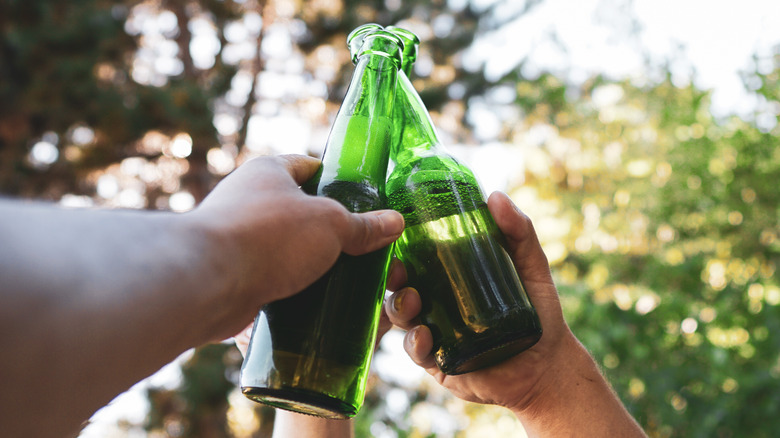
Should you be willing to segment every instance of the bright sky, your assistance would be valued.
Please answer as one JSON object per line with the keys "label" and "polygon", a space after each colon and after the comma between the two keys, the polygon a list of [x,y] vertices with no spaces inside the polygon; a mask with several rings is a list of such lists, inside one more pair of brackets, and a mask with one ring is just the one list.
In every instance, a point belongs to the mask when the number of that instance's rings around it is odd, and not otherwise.
{"label": "bright sky", "polygon": [[[547,0],[527,14],[509,24],[503,30],[483,36],[463,60],[465,64],[474,68],[484,67],[488,77],[498,77],[517,64],[520,59],[528,58],[524,73],[531,75],[546,70],[557,72],[576,82],[598,72],[617,78],[627,77],[645,81],[648,71],[643,56],[648,55],[652,65],[671,58],[674,81],[684,85],[692,77],[698,87],[714,89],[712,110],[717,116],[732,113],[749,113],[756,103],[744,91],[739,73],[750,68],[753,53],[768,59],[780,39],[780,0],[633,0]],[[145,436],[144,431],[135,430],[128,435],[116,427],[117,418],[125,418],[137,423],[142,420],[148,407],[142,390],[149,385],[174,385],[180,376],[176,365],[168,367],[119,397],[108,407],[99,412],[80,437],[106,437]],[[521,157],[499,144],[488,144],[478,149],[451,147],[480,176],[486,192],[505,189],[513,169],[496,169],[497,163],[522,163]],[[425,373],[411,363],[400,348],[398,336],[390,335],[392,354],[377,358],[375,366],[392,380],[408,385],[427,377]],[[500,12],[501,16],[508,16],[512,8],[523,7],[524,1],[510,2]],[[635,38],[627,37],[635,24],[640,30]],[[487,5],[496,0],[473,0],[474,5]],[[310,135],[286,125],[285,133],[297,132],[301,135]],[[265,135],[273,135],[264,125],[255,127]],[[302,139],[293,143],[304,149],[307,139]],[[634,24],[626,19],[624,12],[638,20]],[[463,4],[465,0],[449,0],[450,5]],[[771,63],[764,62],[759,68],[771,68]],[[388,366],[389,355],[393,358],[392,366]],[[290,139],[285,137],[280,143],[289,143]],[[289,122],[295,126],[295,116]],[[556,35],[555,42],[549,36]]]}
{"label": "bright sky", "polygon": [[[745,90],[740,73],[754,70],[753,54],[760,58],[758,66],[766,72],[771,71],[773,48],[780,45],[780,0],[746,0],[739,2],[723,0],[545,0],[537,6],[497,31],[484,35],[470,49],[463,62],[467,68],[484,68],[487,77],[497,79],[525,59],[523,74],[532,77],[543,71],[551,71],[576,84],[599,72],[613,79],[630,78],[638,83],[656,79],[658,72],[648,67],[670,62],[673,82],[682,86],[692,82],[701,89],[713,89],[711,112],[718,117],[734,114],[749,118],[759,102]],[[506,188],[511,176],[523,169],[523,157],[491,140],[500,128],[495,111],[473,104],[469,110],[476,123],[475,135],[486,143],[478,148],[450,146],[479,176],[487,193]],[[526,1],[509,2],[495,13],[500,17],[510,16],[513,10],[523,9]],[[492,4],[496,0],[474,0],[475,4]],[[773,126],[777,118],[769,117],[762,119]],[[633,37],[631,29],[635,27],[639,30]]]}
{"label": "bright sky", "polygon": [[[745,0],[738,2],[722,0],[633,0],[633,6],[626,0],[547,0],[501,30],[488,35],[472,48],[470,62],[484,64],[488,77],[498,77],[523,59],[529,60],[525,73],[533,74],[542,70],[564,73],[575,83],[600,71],[614,78],[645,76],[648,72],[643,57],[647,55],[655,66],[672,57],[672,70],[677,80],[684,84],[692,75],[697,86],[715,90],[713,110],[718,115],[734,111],[744,112],[752,102],[745,97],[738,73],[750,68],[752,54],[769,57],[774,46],[780,43],[780,2],[773,0]],[[636,37],[631,37],[630,29],[635,25],[639,30]],[[526,2],[508,2],[520,7]],[[634,17],[638,21],[634,23],[625,17]],[[502,56],[495,56],[499,49]]]}

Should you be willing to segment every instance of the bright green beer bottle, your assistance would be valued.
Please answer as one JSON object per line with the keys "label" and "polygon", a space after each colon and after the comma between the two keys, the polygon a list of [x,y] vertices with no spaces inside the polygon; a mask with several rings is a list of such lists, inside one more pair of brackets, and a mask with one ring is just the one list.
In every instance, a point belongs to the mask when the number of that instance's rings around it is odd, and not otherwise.
{"label": "bright green beer bottle", "polygon": [[541,336],[542,330],[537,314],[526,294],[512,261],[504,247],[505,239],[488,210],[482,190],[472,172],[449,154],[440,144],[428,112],[407,76],[414,58],[413,48],[419,41],[411,32],[394,28],[387,28],[405,41],[405,56],[398,82],[394,119],[395,129],[391,157],[395,166],[387,181],[387,195],[390,206],[403,214],[407,227],[396,243],[395,254],[404,263],[408,276],[408,285],[418,290],[422,301],[421,322],[431,328],[435,361],[442,372],[452,375],[466,373],[495,364],[519,353],[534,345]]}
{"label": "bright green beer bottle", "polygon": [[[392,246],[361,256],[341,255],[336,263],[325,275],[298,295],[266,305],[258,314],[240,377],[242,392],[250,399],[284,409],[334,419],[345,419],[355,416],[363,402],[370,361],[373,351]],[[323,157],[320,172],[303,187],[308,193],[335,198],[354,213],[386,208],[385,187],[392,127],[391,122],[398,70],[401,62],[402,41],[392,33],[380,31],[365,36],[358,29],[348,37],[356,65],[348,91],[332,127]]]}

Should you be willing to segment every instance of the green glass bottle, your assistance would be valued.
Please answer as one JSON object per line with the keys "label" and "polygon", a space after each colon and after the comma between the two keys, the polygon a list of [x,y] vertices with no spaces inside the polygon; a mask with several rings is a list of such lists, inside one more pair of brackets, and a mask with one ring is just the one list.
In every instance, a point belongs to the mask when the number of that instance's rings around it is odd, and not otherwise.
{"label": "green glass bottle", "polygon": [[[388,247],[362,256],[341,255],[336,263],[325,275],[298,295],[266,305],[258,314],[240,377],[242,392],[250,399],[284,409],[334,419],[346,419],[355,415],[363,402],[370,361],[373,351],[392,248]],[[385,187],[388,164],[392,112],[402,47],[401,39],[390,33],[377,31],[365,37],[358,29],[347,39],[352,43],[357,39],[363,39],[362,44],[349,44],[355,55],[356,66],[348,91],[332,127],[318,174],[303,187],[308,193],[335,198],[354,213],[386,208]]]}
{"label": "green glass bottle", "polygon": [[[431,329],[434,343],[433,350],[436,363],[445,374],[456,375],[487,367],[520,353],[535,344],[541,336],[542,330],[538,316],[524,289],[511,259],[505,249],[505,239],[488,210],[482,190],[472,172],[448,153],[440,144],[428,112],[405,72],[410,72],[412,57],[406,56],[399,75],[394,120],[396,130],[391,155],[394,166],[387,183],[387,195],[390,206],[403,214],[407,227],[396,243],[395,254],[405,265],[410,285],[419,291],[422,302],[421,321]],[[406,53],[419,41],[411,32],[388,28],[404,40]]]}

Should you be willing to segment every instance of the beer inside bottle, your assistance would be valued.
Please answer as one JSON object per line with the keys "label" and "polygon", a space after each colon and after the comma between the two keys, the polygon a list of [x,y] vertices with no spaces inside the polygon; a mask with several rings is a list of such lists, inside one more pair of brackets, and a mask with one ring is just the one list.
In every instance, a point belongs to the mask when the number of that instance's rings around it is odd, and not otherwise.
{"label": "beer inside bottle", "polygon": [[[250,399],[279,408],[334,419],[345,419],[355,416],[363,402],[370,361],[373,351],[392,248],[387,247],[359,257],[341,254],[336,263],[326,274],[299,294],[264,306],[257,318],[241,373],[242,392]],[[331,131],[320,171],[304,188],[311,194],[330,197],[339,201],[350,211],[362,212],[386,208],[385,182],[388,163],[392,108],[397,72],[400,65],[400,41],[393,35],[382,32],[366,38],[360,46],[352,82]]]}
{"label": "beer inside bottle", "polygon": [[[362,256],[342,255],[330,271],[301,293],[265,306],[255,323],[250,348],[257,351],[248,352],[242,371],[241,385],[243,393],[251,399],[280,408],[333,419],[349,418],[356,414],[364,398],[369,365],[375,339],[390,252],[387,248]],[[364,203],[366,196],[365,188],[347,185],[331,189],[355,193],[356,203]]]}
{"label": "beer inside bottle", "polygon": [[[436,170],[418,171],[407,175],[404,168],[396,168],[388,184],[388,201],[391,207],[403,213],[408,226],[396,243],[396,254],[407,270],[408,284],[418,290],[422,299],[421,322],[430,328],[434,342],[434,359],[443,373],[452,375],[470,372],[492,365],[525,350],[537,342],[541,334],[541,327],[535,311],[527,297],[510,257],[502,245],[504,238],[489,212],[479,187],[469,172],[451,172],[443,166]],[[442,160],[436,157],[428,157],[409,164],[411,169],[438,167]]]}
{"label": "beer inside bottle", "polygon": [[[420,98],[404,72],[399,74],[396,100],[394,141],[391,156],[395,166],[387,181],[388,204],[403,214],[407,227],[396,243],[395,253],[407,269],[408,285],[418,290],[422,301],[421,321],[432,331],[434,359],[443,373],[452,375],[466,373],[496,364],[529,348],[541,337],[542,329],[536,312],[525,291],[512,261],[504,247],[505,239],[489,212],[481,189],[472,172],[450,155],[440,145],[430,118]],[[410,71],[405,64],[402,71]]]}

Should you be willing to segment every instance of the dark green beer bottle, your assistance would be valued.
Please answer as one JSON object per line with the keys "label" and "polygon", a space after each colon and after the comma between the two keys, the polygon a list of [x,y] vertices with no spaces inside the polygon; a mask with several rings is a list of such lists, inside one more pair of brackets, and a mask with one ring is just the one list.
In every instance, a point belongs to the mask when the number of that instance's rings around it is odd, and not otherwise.
{"label": "dark green beer bottle", "polygon": [[[370,360],[372,356],[392,246],[361,256],[341,255],[336,263],[325,275],[299,294],[267,305],[259,312],[240,377],[242,392],[252,400],[289,410],[334,419],[346,419],[355,415],[363,402]],[[398,71],[401,61],[401,40],[393,34],[380,31],[364,36],[357,29],[349,38],[356,66],[348,91],[332,127],[323,157],[320,172],[303,187],[308,193],[335,198],[354,213],[386,208],[385,187],[388,164],[392,112]],[[363,39],[361,44],[355,43],[354,38]]]}
{"label": "dark green beer bottle", "polygon": [[410,72],[412,46],[419,42],[411,32],[388,28],[404,40],[406,56],[399,76],[394,116],[395,132],[391,158],[395,166],[388,179],[387,194],[389,205],[403,214],[407,227],[396,243],[395,254],[405,265],[410,285],[419,291],[423,304],[420,321],[430,328],[433,335],[435,360],[442,372],[452,375],[466,373],[495,364],[519,353],[534,345],[541,336],[542,330],[537,314],[526,294],[512,261],[504,247],[505,239],[488,210],[482,190],[472,172],[448,153],[440,144],[428,112],[405,72]]}

